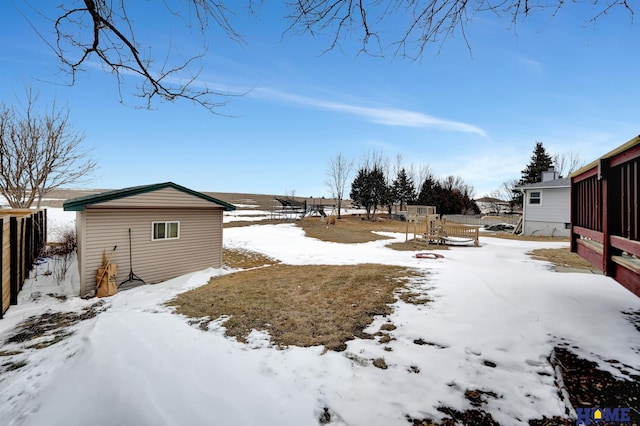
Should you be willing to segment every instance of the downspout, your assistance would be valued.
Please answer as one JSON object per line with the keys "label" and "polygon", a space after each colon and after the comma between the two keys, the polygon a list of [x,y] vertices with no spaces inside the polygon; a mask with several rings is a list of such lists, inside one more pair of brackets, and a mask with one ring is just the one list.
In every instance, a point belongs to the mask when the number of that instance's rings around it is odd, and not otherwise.
{"label": "downspout", "polygon": [[526,235],[526,228],[525,230],[526,223],[526,219],[525,221],[526,215],[526,203],[527,205],[526,198],[526,190],[522,188],[519,188],[519,190],[523,195],[523,199],[522,197],[523,202],[522,206],[523,206],[522,228],[520,235]]}

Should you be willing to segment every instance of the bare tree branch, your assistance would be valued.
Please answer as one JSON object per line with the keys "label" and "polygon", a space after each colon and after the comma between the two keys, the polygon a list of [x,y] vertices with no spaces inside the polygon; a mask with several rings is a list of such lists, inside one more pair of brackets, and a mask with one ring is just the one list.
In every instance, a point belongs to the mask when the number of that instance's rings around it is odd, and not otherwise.
{"label": "bare tree branch", "polygon": [[557,153],[552,156],[553,164],[556,171],[558,172],[560,177],[566,177],[576,170],[585,165],[585,162],[581,159],[580,155],[576,152],[571,151],[567,153]]}
{"label": "bare tree branch", "polygon": [[[353,35],[361,40],[363,51],[367,51],[368,42],[375,37],[383,51],[390,48],[394,54],[416,59],[422,56],[424,50],[428,45],[435,44],[441,46],[445,42],[459,33],[469,48],[471,44],[467,37],[466,27],[476,14],[483,13],[491,13],[508,18],[515,27],[519,21],[531,15],[535,11],[549,10],[552,16],[571,3],[564,0],[452,0],[388,0],[384,2],[376,0],[366,1],[342,0],[298,0],[287,2],[288,9],[289,31],[315,34],[325,32],[332,34],[328,49],[336,48],[341,40]],[[594,22],[614,9],[623,8],[627,10],[633,23],[634,5],[628,0],[593,0],[590,2],[595,12],[590,22]],[[400,27],[387,25],[391,19],[405,23]]]}
{"label": "bare tree branch", "polygon": [[26,14],[31,26],[52,49],[62,64],[62,71],[69,76],[68,84],[75,84],[77,73],[86,70],[95,60],[113,75],[117,83],[121,102],[125,103],[123,87],[133,82],[137,87],[134,94],[142,99],[146,108],[151,108],[155,98],[171,101],[179,99],[189,100],[217,114],[219,109],[227,104],[230,99],[244,94],[212,90],[199,78],[202,68],[199,62],[207,52],[206,41],[210,22],[223,31],[226,37],[239,43],[243,43],[243,38],[232,26],[229,18],[232,13],[222,2],[211,0],[190,0],[186,2],[165,0],[162,5],[171,16],[181,21],[182,27],[191,31],[191,35],[200,38],[202,51],[184,59],[178,59],[184,54],[172,48],[169,41],[164,62],[157,63],[157,57],[152,54],[151,49],[143,50],[136,36],[140,30],[129,15],[128,8],[133,7],[124,0],[67,0],[59,6],[60,15],[53,18],[47,17],[35,6],[24,0],[32,10],[51,22],[55,39],[49,42],[44,30],[33,24]]}
{"label": "bare tree branch", "polygon": [[[232,26],[230,4],[238,8],[238,3],[221,0],[163,0],[161,6],[150,3],[146,6],[165,11],[201,42],[202,50],[184,59],[178,50],[157,40],[146,41],[149,46],[165,48],[167,53],[162,64],[155,61],[163,55],[152,54],[150,49],[143,49],[137,37],[142,32],[128,12],[133,10],[133,2],[124,0],[61,0],[58,17],[47,17],[41,4],[37,6],[34,0],[21,0],[40,16],[48,20],[53,28],[53,38],[47,37],[44,30],[27,18],[31,26],[52,49],[68,74],[71,85],[75,83],[77,73],[97,62],[113,74],[117,82],[120,98],[123,103],[123,87],[131,81],[138,82],[135,92],[149,108],[156,99],[172,101],[179,99],[189,100],[216,113],[233,97],[244,95],[210,89],[199,78],[202,69],[200,63],[206,52],[210,28],[220,30],[229,39],[241,44],[245,39]],[[579,2],[559,0],[287,0],[285,18],[289,21],[284,33],[320,35],[328,39],[327,51],[341,46],[344,40],[360,40],[358,52],[382,57],[388,50],[395,55],[416,59],[420,58],[429,45],[438,45],[440,50],[448,39],[460,35],[470,51],[472,42],[467,37],[467,26],[477,14],[490,13],[509,19],[514,27],[523,19],[538,11],[549,11],[553,17],[560,9]],[[593,11],[592,23],[616,9],[626,9],[633,23],[635,3],[628,0],[589,0]],[[258,6],[263,0],[245,0],[247,14],[258,14]]]}

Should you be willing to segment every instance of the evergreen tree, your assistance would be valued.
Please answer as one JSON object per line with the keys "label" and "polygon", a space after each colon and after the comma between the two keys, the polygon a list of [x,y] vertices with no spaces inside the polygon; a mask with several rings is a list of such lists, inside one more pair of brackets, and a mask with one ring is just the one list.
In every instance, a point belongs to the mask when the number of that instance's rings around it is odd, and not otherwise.
{"label": "evergreen tree", "polygon": [[530,162],[524,170],[522,170],[522,177],[519,182],[519,184],[527,184],[539,182],[541,181],[542,172],[548,170],[551,166],[553,162],[552,158],[546,151],[542,143],[543,142],[537,142]]}
{"label": "evergreen tree", "polygon": [[417,203],[421,205],[433,206],[437,207],[438,199],[438,194],[440,191],[440,184],[430,175],[425,178],[417,198]]}
{"label": "evergreen tree", "polygon": [[[552,158],[546,151],[541,141],[536,143],[533,154],[530,162],[522,172],[522,177],[518,182],[518,186],[540,182],[542,176],[542,172],[549,170],[553,162]],[[522,193],[518,191],[514,191],[514,201],[518,204],[522,205]]]}
{"label": "evergreen tree", "polygon": [[353,201],[365,208],[368,220],[372,220],[375,214],[377,207],[385,204],[389,191],[385,181],[384,171],[377,165],[372,168],[362,167],[358,172],[356,177],[353,182],[350,196]]}
{"label": "evergreen tree", "polygon": [[416,192],[414,183],[412,179],[407,175],[406,171],[403,167],[398,173],[396,178],[392,184],[392,188],[394,201],[400,203],[400,210],[403,211],[403,206],[413,201],[416,197]]}
{"label": "evergreen tree", "polygon": [[435,206],[437,214],[472,214],[479,213],[479,209],[475,201],[471,199],[471,195],[472,189],[467,185],[458,177],[450,176],[439,181],[430,176],[425,179],[418,196],[417,202],[422,205]]}

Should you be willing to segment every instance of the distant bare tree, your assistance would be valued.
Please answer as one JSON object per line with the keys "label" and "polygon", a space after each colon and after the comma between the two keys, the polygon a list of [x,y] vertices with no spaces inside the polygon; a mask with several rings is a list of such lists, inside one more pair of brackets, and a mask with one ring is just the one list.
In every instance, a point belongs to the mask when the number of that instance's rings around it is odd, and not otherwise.
{"label": "distant bare tree", "polygon": [[347,186],[349,182],[349,176],[353,168],[353,160],[348,160],[341,152],[335,156],[330,158],[329,163],[329,168],[327,171],[327,178],[325,182],[331,191],[332,197],[337,199],[338,218],[341,218],[341,208]]}
{"label": "distant bare tree", "polygon": [[377,168],[384,172],[389,169],[390,165],[390,161],[388,157],[386,157],[379,151],[374,149],[363,154],[361,158],[361,167],[369,169]]}
{"label": "distant bare tree", "polygon": [[567,153],[558,153],[554,154],[552,158],[555,169],[559,174],[560,177],[566,177],[586,164],[584,162],[578,153],[572,151]]}
{"label": "distant bare tree", "polygon": [[292,190],[285,190],[285,196],[293,200],[295,199],[296,195],[296,190],[294,189],[290,189]]}
{"label": "distant bare tree", "polygon": [[443,188],[449,191],[456,189],[460,190],[467,185],[464,181],[461,176],[448,175],[441,179],[440,178],[440,183]]}
{"label": "distant bare tree", "polygon": [[488,201],[490,209],[492,213],[501,214],[504,204],[508,202],[502,198],[503,195],[501,189],[495,189],[488,194],[489,201]]}
{"label": "distant bare tree", "polygon": [[69,120],[69,109],[58,108],[55,103],[49,108],[41,112],[36,109],[37,96],[27,90],[27,104],[23,112],[5,104],[0,104],[0,191],[12,208],[29,208],[36,200],[38,209],[44,195],[51,190],[69,184],[78,182],[96,168],[96,162],[90,159],[87,151],[83,151],[81,146],[84,136],[74,130]]}
{"label": "distant bare tree", "polygon": [[417,188],[421,188],[426,180],[430,178],[435,179],[435,175],[430,165],[428,164],[423,164],[419,165],[411,164],[407,169],[407,173],[410,178],[414,183]]}
{"label": "distant bare tree", "polygon": [[489,196],[500,200],[504,202],[509,204],[509,208],[511,213],[512,213],[515,207],[516,201],[514,194],[514,189],[518,184],[518,179],[513,178],[504,182],[496,189],[489,194]]}

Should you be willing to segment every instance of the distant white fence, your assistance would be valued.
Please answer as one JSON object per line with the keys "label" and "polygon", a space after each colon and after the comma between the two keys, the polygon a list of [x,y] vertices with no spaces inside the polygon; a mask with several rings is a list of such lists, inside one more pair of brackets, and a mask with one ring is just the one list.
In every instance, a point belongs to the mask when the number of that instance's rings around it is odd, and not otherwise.
{"label": "distant white fence", "polygon": [[517,215],[503,216],[492,216],[470,215],[466,215],[459,214],[455,215],[442,215],[448,222],[452,222],[470,225],[475,225],[479,226],[488,225],[493,225],[503,223],[514,225],[518,225],[517,224],[521,217]]}

